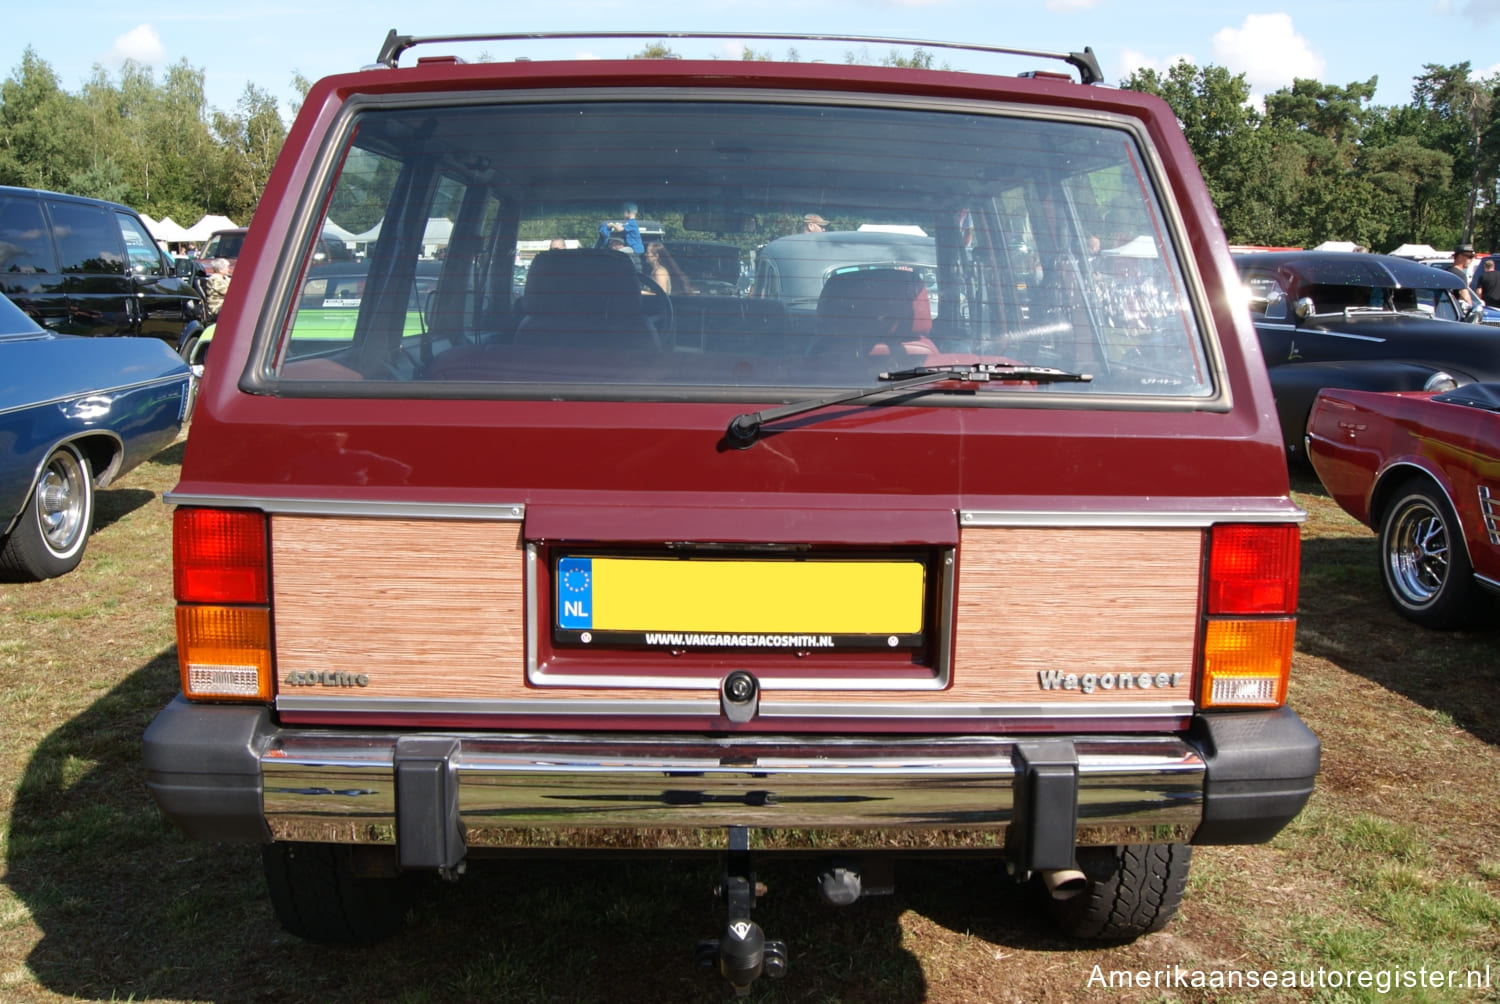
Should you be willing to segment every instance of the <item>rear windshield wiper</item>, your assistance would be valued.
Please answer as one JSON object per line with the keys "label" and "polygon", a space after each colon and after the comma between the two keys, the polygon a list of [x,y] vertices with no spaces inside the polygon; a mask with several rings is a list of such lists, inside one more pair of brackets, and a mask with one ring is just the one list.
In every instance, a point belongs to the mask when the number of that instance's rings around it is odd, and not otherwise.
{"label": "rear windshield wiper", "polygon": [[736,415],[726,429],[726,444],[738,449],[747,448],[755,442],[765,424],[793,416],[874,396],[937,383],[952,382],[964,384],[998,381],[1014,381],[1040,383],[1090,382],[1093,375],[1037,366],[1014,364],[976,363],[913,368],[879,373],[878,378],[883,385],[861,389],[822,399],[798,402],[770,409]]}

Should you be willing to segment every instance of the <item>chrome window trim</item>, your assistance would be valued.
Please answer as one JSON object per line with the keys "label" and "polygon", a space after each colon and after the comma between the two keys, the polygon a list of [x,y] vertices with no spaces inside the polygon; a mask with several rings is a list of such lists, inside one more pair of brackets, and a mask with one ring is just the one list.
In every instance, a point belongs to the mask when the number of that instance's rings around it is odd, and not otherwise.
{"label": "chrome window trim", "polygon": [[163,494],[163,501],[170,505],[215,508],[244,508],[257,509],[273,515],[305,515],[409,519],[476,520],[502,522],[522,522],[525,514],[525,505],[506,503],[455,503],[305,499],[248,495],[244,496],[209,494],[169,491]]}
{"label": "chrome window trim", "polygon": [[[1129,401],[1187,403],[1194,410],[1229,413],[1233,408],[1232,391],[1211,301],[1191,257],[1186,223],[1160,154],[1139,118],[1101,110],[1036,105],[1013,101],[897,94],[735,86],[722,88],[692,88],[692,100],[704,103],[792,104],[958,113],[1083,125],[1118,130],[1130,136],[1171,242],[1173,256],[1184,290],[1212,393],[1202,396],[1128,396]],[[285,247],[308,248],[332,180],[348,149],[357,116],[370,110],[509,104],[654,101],[682,102],[685,88],[640,86],[443,91],[400,95],[352,94],[339,108],[318,149],[307,183],[297,199],[294,219]],[[274,371],[274,360],[303,262],[287,254],[277,264],[272,277],[272,293],[257,316],[247,361],[237,384],[248,394],[331,397],[357,396],[362,383],[338,384],[282,380]],[[1058,395],[1057,407],[1097,407],[1088,395]]]}

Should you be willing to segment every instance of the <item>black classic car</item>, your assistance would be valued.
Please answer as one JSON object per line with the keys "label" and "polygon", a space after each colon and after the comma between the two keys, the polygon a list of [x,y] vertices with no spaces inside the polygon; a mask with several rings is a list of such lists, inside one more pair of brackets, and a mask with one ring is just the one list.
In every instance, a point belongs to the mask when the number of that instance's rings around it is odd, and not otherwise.
{"label": "black classic car", "polygon": [[1464,285],[1455,275],[1401,258],[1367,253],[1292,251],[1237,255],[1235,259],[1246,289],[1252,319],[1271,378],[1283,438],[1290,460],[1305,463],[1304,437],[1309,413],[1319,390],[1326,387],[1383,391],[1419,390],[1440,391],[1470,382],[1500,380],[1500,333],[1491,326],[1467,322],[1456,292]]}
{"label": "black classic car", "polygon": [[204,298],[192,282],[193,266],[178,266],[158,247],[139,215],[127,205],[33,189],[0,186],[0,294],[5,295],[42,327],[61,334],[100,336],[153,336],[175,345],[202,330],[205,313]]}

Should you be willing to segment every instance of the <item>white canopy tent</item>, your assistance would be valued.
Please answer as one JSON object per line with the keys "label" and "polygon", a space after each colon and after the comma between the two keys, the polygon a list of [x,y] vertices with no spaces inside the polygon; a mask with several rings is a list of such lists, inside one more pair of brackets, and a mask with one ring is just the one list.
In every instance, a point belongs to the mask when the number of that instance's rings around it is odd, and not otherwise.
{"label": "white canopy tent", "polygon": [[156,240],[171,243],[177,243],[192,239],[187,236],[187,231],[168,216],[159,221],[153,220],[144,214],[142,218],[151,234]]}
{"label": "white canopy tent", "polygon": [[1318,251],[1356,252],[1361,246],[1351,241],[1336,241],[1330,240],[1323,242],[1311,250]]}
{"label": "white canopy tent", "polygon": [[185,236],[176,239],[203,243],[216,231],[233,228],[237,226],[231,219],[218,215],[206,215],[185,231]]}
{"label": "white canopy tent", "polygon": [[[434,217],[428,219],[424,232],[422,243],[427,253],[432,254],[436,248],[446,246],[451,240],[453,225],[451,221],[443,217]],[[359,234],[353,234],[344,239],[348,242],[358,244],[368,244],[379,240],[383,223],[383,219],[369,229]],[[325,230],[332,230],[341,234],[347,232],[330,221],[325,224]]]}
{"label": "white canopy tent", "polygon": [[1427,244],[1413,244],[1407,243],[1390,252],[1392,256],[1407,258],[1418,260],[1438,259],[1449,257]]}

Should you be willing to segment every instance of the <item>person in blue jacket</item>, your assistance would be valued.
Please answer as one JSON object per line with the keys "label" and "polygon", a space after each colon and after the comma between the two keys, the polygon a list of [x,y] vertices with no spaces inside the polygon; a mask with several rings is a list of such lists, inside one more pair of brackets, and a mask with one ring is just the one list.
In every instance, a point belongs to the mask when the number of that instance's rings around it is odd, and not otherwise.
{"label": "person in blue jacket", "polygon": [[599,237],[595,247],[605,247],[611,237],[619,237],[634,253],[644,254],[644,248],[636,219],[639,208],[633,203],[625,203],[622,207],[623,220],[603,222],[599,228]]}

